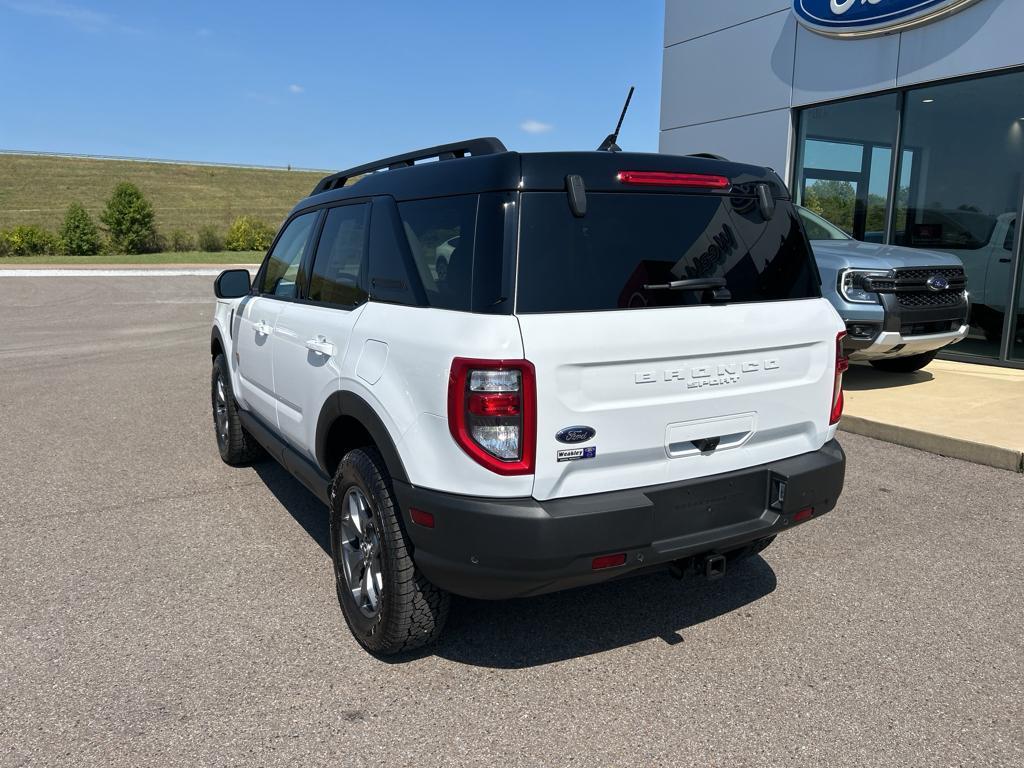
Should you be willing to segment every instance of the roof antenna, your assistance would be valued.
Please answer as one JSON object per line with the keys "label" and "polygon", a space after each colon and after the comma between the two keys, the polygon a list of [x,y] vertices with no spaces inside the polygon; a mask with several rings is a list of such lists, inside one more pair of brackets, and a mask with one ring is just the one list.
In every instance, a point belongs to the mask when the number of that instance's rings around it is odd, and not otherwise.
{"label": "roof antenna", "polygon": [[631,86],[628,93],[626,100],[616,127],[613,133],[608,135],[598,148],[598,151],[621,152],[621,148],[616,144],[622,123],[628,109],[635,87]]}

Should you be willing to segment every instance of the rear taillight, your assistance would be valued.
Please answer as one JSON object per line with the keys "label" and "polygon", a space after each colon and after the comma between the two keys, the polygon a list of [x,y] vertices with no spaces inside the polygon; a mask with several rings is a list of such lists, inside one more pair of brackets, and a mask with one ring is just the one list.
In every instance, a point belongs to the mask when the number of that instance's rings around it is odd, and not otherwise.
{"label": "rear taillight", "polygon": [[849,360],[843,353],[843,342],[847,334],[844,330],[836,336],[836,352],[835,373],[831,412],[829,425],[833,425],[839,422],[843,413],[844,402],[842,386],[843,374],[849,367]]}
{"label": "rear taillight", "polygon": [[731,186],[729,179],[718,175],[671,172],[639,171],[620,171],[616,177],[619,182],[625,184],[655,186],[669,186],[714,189],[725,189]]}
{"label": "rear taillight", "polygon": [[496,473],[506,475],[532,474],[534,470],[536,419],[535,375],[532,364],[524,360],[486,360],[454,358],[450,372],[448,391],[448,415],[451,434],[463,450],[478,463]]}

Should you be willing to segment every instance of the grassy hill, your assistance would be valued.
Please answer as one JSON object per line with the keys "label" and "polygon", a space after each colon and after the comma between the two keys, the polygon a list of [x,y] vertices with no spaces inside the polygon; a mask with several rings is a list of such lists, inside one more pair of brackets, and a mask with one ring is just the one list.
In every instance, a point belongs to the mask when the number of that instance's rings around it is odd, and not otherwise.
{"label": "grassy hill", "polygon": [[114,187],[119,181],[130,181],[138,186],[155,207],[158,232],[165,235],[177,228],[194,235],[203,225],[212,225],[223,234],[235,216],[246,214],[256,216],[276,228],[298,200],[308,195],[324,173],[315,172],[79,158],[0,154],[0,229],[33,224],[54,231],[60,226],[66,207],[73,201],[80,201],[93,217],[97,217]]}

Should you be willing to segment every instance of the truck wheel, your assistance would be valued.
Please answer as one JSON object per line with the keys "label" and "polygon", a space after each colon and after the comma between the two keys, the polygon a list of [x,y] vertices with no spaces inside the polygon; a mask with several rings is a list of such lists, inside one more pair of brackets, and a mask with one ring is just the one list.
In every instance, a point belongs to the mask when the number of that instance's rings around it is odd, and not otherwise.
{"label": "truck wheel", "polygon": [[338,597],[345,620],[357,641],[371,653],[383,656],[409,651],[434,642],[441,633],[450,605],[450,595],[430,583],[419,571],[413,561],[384,462],[375,447],[351,450],[342,459],[331,486],[331,545]]}
{"label": "truck wheel", "polygon": [[899,373],[909,373],[914,372],[928,365],[936,356],[937,350],[917,355],[889,359],[871,360],[870,363],[876,369],[888,372]]}
{"label": "truck wheel", "polygon": [[235,466],[248,464],[264,455],[263,449],[242,426],[238,414],[238,410],[231,386],[231,381],[224,355],[220,354],[214,360],[211,379],[211,390],[213,417],[220,456],[225,463]]}

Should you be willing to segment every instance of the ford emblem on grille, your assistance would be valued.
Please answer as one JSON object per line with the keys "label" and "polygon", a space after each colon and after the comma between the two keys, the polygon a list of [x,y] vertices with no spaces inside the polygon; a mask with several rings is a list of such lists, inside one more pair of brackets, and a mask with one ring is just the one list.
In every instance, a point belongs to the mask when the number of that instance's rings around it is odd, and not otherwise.
{"label": "ford emblem on grille", "polygon": [[593,438],[596,434],[596,430],[588,426],[571,426],[563,429],[556,433],[556,440],[563,443],[571,444],[584,442]]}
{"label": "ford emblem on grille", "polygon": [[947,290],[949,287],[949,280],[939,275],[934,275],[927,279],[926,285],[929,289],[936,292]]}

